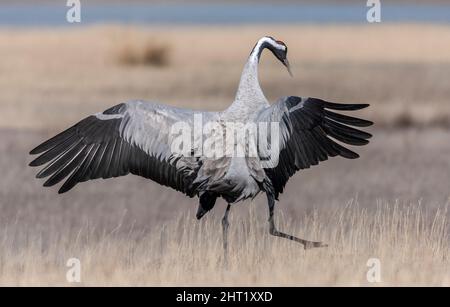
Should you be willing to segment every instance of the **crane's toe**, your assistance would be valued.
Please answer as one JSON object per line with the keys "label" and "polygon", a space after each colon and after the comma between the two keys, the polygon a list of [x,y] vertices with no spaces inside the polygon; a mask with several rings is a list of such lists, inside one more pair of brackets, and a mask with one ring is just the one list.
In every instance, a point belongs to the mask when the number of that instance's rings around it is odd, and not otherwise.
{"label": "crane's toe", "polygon": [[324,243],[320,242],[316,242],[308,241],[304,244],[304,248],[305,250],[313,248],[324,247],[328,247],[328,245]]}

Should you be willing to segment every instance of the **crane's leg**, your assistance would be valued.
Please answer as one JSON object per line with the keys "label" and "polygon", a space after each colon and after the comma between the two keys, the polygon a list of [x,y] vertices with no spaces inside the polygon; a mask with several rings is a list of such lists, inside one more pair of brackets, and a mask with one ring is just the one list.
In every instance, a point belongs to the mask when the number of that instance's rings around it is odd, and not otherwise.
{"label": "crane's leg", "polygon": [[268,198],[269,214],[270,234],[276,236],[284,238],[300,243],[304,246],[304,249],[307,249],[317,247],[326,247],[327,245],[320,242],[317,242],[309,241],[278,231],[275,226],[274,221],[274,216],[275,198],[271,195],[267,195]]}
{"label": "crane's leg", "polygon": [[229,224],[228,217],[231,206],[232,205],[228,204],[224,215],[222,220],[223,238],[224,259],[224,261],[227,266],[228,258],[228,232]]}

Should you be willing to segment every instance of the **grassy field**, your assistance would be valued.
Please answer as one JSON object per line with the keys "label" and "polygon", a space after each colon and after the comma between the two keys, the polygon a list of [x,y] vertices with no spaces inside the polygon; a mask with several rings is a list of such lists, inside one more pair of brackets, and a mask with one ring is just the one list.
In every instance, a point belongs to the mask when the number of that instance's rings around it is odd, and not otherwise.
{"label": "grassy field", "polygon": [[[74,29],[0,29],[0,107],[0,146],[2,178],[0,189],[0,285],[66,285],[66,261],[73,256],[81,260],[83,285],[370,285],[366,279],[368,258],[380,258],[382,285],[450,285],[449,230],[450,174],[450,87],[450,27],[414,25],[348,26],[286,26],[133,28],[120,26],[102,26]],[[138,177],[129,176],[112,180],[100,180],[81,184],[68,194],[58,195],[55,188],[45,189],[34,177],[36,170],[28,167],[30,149],[59,130],[90,114],[128,99],[141,98],[186,107],[221,110],[232,101],[243,64],[257,38],[268,34],[286,42],[295,77],[291,79],[284,68],[267,53],[262,57],[260,73],[263,90],[272,101],[283,95],[313,96],[339,102],[371,103],[371,107],[360,114],[376,122],[369,130],[375,136],[367,147],[357,149],[362,158],[352,161],[336,158],[292,177],[275,211],[280,229],[304,238],[329,243],[329,248],[304,251],[301,246],[268,235],[267,208],[264,196],[237,205],[231,212],[230,239],[231,258],[227,269],[223,265],[220,220],[226,205],[223,200],[201,222],[194,219],[197,201]]]}
{"label": "grassy field", "polygon": [[237,286],[260,285],[270,286],[295,285],[371,285],[366,277],[369,259],[380,259],[380,282],[373,285],[450,285],[450,262],[447,207],[429,211],[419,204],[407,206],[373,203],[374,210],[366,210],[359,204],[351,201],[326,212],[314,212],[295,218],[284,215],[278,217],[280,228],[291,233],[303,234],[310,239],[319,239],[328,243],[329,247],[306,251],[297,244],[269,236],[265,219],[254,203],[248,207],[244,215],[231,214],[230,250],[228,265],[224,264],[219,219],[211,215],[201,222],[194,222],[194,214],[183,215],[179,213],[167,223],[159,223],[149,231],[136,228],[120,219],[114,229],[100,231],[87,219],[82,227],[73,230],[70,225],[51,222],[46,227],[55,227],[49,236],[44,239],[39,231],[28,228],[20,232],[15,226],[7,227],[0,237],[2,272],[0,279],[1,285],[68,285],[66,278],[66,261],[74,256],[81,261],[81,285],[132,285]]}

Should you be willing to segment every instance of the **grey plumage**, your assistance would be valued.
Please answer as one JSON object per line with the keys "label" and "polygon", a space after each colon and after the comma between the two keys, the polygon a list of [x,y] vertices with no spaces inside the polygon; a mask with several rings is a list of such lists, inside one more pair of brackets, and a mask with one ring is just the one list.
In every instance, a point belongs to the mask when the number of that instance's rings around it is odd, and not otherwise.
{"label": "grey plumage", "polygon": [[[353,159],[359,157],[356,153],[343,146],[339,142],[352,145],[366,145],[371,135],[353,127],[366,127],[372,125],[369,121],[334,112],[358,110],[369,106],[365,104],[336,104],[313,98],[304,98],[293,96],[283,97],[271,106],[263,93],[258,80],[258,62],[263,49],[268,48],[289,69],[286,44],[269,37],[262,37],[254,47],[244,68],[234,102],[223,112],[196,111],[143,101],[131,101],[117,105],[103,112],[90,116],[33,149],[30,153],[40,155],[29,164],[33,166],[44,166],[36,178],[48,177],[43,186],[52,186],[65,179],[58,193],[67,192],[77,184],[91,179],[123,176],[130,173],[148,178],[158,183],[182,192],[190,197],[199,196],[198,219],[213,208],[217,198],[222,197],[230,204],[253,197],[262,192],[267,193],[272,234],[297,241],[308,247],[323,245],[286,235],[276,230],[272,219],[274,200],[278,198],[288,180],[295,172],[335,156]],[[210,157],[194,155],[198,149],[195,140],[190,151],[184,154],[171,151],[172,137],[170,131],[175,122],[183,122],[192,128],[195,114],[201,114],[204,122],[214,122],[226,128],[227,122],[254,123],[279,122],[280,137],[279,142],[279,154],[263,163],[261,157]],[[224,225],[228,225],[228,208]],[[247,144],[235,144],[242,147]]]}
{"label": "grey plumage", "polygon": [[[60,189],[59,193],[67,192],[78,183],[91,179],[117,177],[131,173],[151,179],[163,185],[169,186],[190,196],[194,196],[194,192],[190,188],[196,165],[191,163],[192,158],[172,154],[169,141],[170,126],[175,122],[184,121],[188,123],[192,121],[192,111],[173,107],[139,101],[129,101],[115,106],[101,113],[90,116],[68,129],[33,149],[30,154],[42,154],[30,163],[31,166],[39,166],[48,163],[46,167],[37,174],[38,179],[50,176],[43,186],[52,186],[71,174]],[[204,117],[209,118],[214,114],[205,112]]]}

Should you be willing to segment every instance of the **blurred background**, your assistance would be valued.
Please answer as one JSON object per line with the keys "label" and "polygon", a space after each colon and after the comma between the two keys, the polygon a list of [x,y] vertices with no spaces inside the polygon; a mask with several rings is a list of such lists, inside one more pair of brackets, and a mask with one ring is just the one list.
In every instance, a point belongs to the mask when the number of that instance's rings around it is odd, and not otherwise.
{"label": "blurred background", "polygon": [[[279,210],[294,218],[314,209],[323,210],[355,200],[369,210],[381,203],[421,203],[428,208],[448,204],[450,193],[450,1],[381,1],[381,23],[368,23],[366,1],[81,1],[81,23],[68,23],[66,1],[31,1],[1,1],[0,8],[0,166],[2,176],[0,190],[0,225],[8,228],[12,247],[21,249],[31,233],[39,234],[44,248],[56,230],[64,228],[69,235],[88,222],[100,232],[114,229],[119,222],[125,230],[131,228],[151,232],[153,225],[170,220],[174,213],[194,213],[198,201],[144,179],[132,176],[80,184],[67,194],[57,195],[57,187],[43,188],[35,176],[37,170],[27,166],[31,159],[27,152],[44,140],[89,115],[130,99],[152,100],[187,108],[221,110],[232,102],[243,66],[252,47],[261,36],[270,35],[287,43],[294,78],[266,51],[260,61],[260,80],[266,96],[272,101],[283,95],[316,97],[335,102],[372,104],[359,115],[376,122],[369,130],[374,136],[371,143],[363,148],[355,148],[362,156],[354,161],[336,158],[299,173],[290,180],[281,199]],[[210,218],[218,218],[225,204],[221,200]],[[265,215],[265,197],[253,200]]]}

